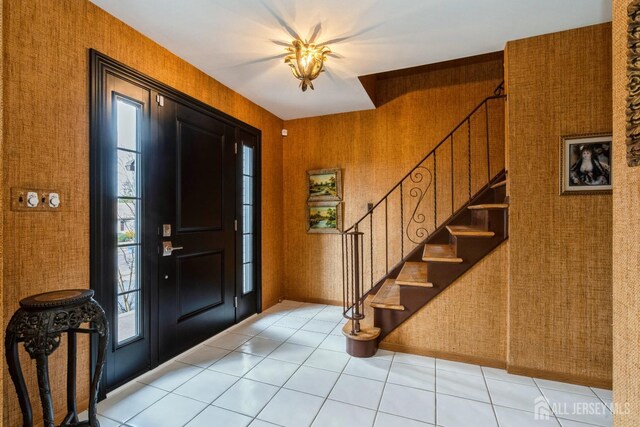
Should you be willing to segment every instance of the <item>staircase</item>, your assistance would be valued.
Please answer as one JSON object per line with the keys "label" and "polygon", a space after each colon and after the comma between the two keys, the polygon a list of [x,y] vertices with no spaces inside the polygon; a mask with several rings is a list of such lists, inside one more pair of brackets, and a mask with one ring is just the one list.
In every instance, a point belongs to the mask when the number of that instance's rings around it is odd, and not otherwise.
{"label": "staircase", "polygon": [[[501,84],[491,96],[486,98],[397,184],[355,224],[342,233],[343,295],[344,316],[349,320],[342,329],[347,341],[346,352],[355,357],[372,357],[376,352],[380,341],[461,276],[508,238],[508,199],[506,195],[507,172],[503,169],[492,174],[491,160],[496,144],[504,144],[504,128],[492,129],[504,113],[504,96]],[[500,135],[502,139],[492,138],[491,134]],[[492,112],[497,114],[497,120],[491,116]]]}

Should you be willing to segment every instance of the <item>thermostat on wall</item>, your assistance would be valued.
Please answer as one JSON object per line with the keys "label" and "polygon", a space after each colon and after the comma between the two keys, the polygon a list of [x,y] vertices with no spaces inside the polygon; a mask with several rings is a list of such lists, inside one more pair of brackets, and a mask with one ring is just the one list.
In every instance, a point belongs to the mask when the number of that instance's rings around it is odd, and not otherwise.
{"label": "thermostat on wall", "polygon": [[288,136],[288,130],[286,129],[282,129],[282,136],[284,137]]}

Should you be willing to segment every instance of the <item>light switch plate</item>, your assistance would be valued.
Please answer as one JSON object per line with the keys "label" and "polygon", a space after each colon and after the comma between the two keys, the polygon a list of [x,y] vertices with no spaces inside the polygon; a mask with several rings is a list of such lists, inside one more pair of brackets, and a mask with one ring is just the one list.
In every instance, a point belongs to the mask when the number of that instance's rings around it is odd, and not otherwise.
{"label": "light switch plate", "polygon": [[[51,190],[35,188],[19,187],[11,188],[11,201],[10,205],[12,211],[35,212],[59,212],[64,205],[62,202],[62,192],[58,190]],[[29,201],[29,196],[35,196],[37,203],[35,206],[30,206]],[[57,207],[54,207],[55,203],[52,206],[52,201],[55,201],[56,195],[58,200]]]}

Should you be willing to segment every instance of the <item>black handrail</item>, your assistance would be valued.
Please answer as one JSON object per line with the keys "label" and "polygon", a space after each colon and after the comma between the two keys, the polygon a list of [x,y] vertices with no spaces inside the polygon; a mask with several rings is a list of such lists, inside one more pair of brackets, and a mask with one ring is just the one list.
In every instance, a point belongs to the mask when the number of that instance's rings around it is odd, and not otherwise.
{"label": "black handrail", "polygon": [[[404,182],[408,179],[412,180],[409,184],[421,184],[427,172],[430,179],[425,189],[414,187],[409,191],[411,197],[419,198],[408,222],[406,233],[409,240],[416,244],[424,243],[434,232],[442,228],[438,227],[437,172],[437,151],[449,140],[451,144],[451,217],[470,203],[472,196],[471,144],[471,119],[481,108],[485,108],[485,115],[487,181],[483,189],[491,182],[491,172],[489,124],[489,101],[507,98],[504,92],[504,81],[495,90],[493,95],[486,98],[480,103],[463,119],[376,203],[359,219],[350,227],[342,232],[343,278],[343,316],[352,320],[351,333],[355,335],[360,331],[360,322],[364,317],[363,302],[367,295],[381,280],[374,282],[373,275],[374,264],[373,215],[377,207],[384,203],[385,225],[384,237],[385,263],[385,273],[382,279],[395,269],[389,269],[389,239],[390,235],[388,231],[389,199],[392,194],[399,190],[400,206],[400,226],[401,230],[400,247],[400,263],[405,261],[404,239],[405,235],[404,210]],[[468,149],[467,147],[468,198],[461,208],[455,210],[454,190],[455,186],[454,171],[454,134],[466,125],[467,129]],[[364,235],[361,223],[369,217],[370,263],[370,288],[365,292],[363,288],[364,274]],[[430,233],[423,224],[426,218],[424,214],[417,212],[428,189],[433,186],[434,228]],[[415,241],[409,231],[412,223],[418,224]],[[433,156],[433,172],[423,165]]]}

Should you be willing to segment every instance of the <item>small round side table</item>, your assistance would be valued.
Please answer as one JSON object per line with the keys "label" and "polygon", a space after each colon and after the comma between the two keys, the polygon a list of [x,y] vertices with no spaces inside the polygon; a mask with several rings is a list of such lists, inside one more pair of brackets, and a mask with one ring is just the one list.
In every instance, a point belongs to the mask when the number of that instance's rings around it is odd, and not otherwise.
{"label": "small round side table", "polygon": [[[36,362],[39,391],[43,414],[44,426],[54,427],[54,416],[48,369],[48,357],[59,347],[62,333],[67,333],[68,339],[67,383],[67,414],[60,426],[99,426],[96,409],[98,388],[102,373],[106,354],[109,326],[103,309],[93,298],[94,290],[80,289],[71,289],[45,293],[31,296],[20,301],[20,307],[11,318],[6,331],[5,340],[5,350],[9,372],[15,386],[23,416],[23,427],[33,427],[33,418],[31,405],[20,364],[18,352],[18,343],[23,342],[27,352]],[[89,408],[89,421],[78,423],[76,396],[76,333],[97,334],[99,339],[97,361],[91,381]],[[89,327],[82,326],[89,323]]]}

